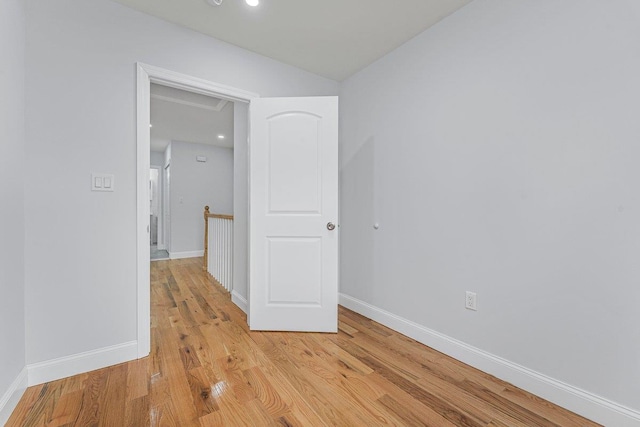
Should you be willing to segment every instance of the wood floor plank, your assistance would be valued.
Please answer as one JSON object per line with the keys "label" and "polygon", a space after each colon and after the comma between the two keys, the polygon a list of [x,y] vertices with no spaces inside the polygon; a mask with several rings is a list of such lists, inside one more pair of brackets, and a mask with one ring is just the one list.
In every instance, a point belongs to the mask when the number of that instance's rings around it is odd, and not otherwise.
{"label": "wood floor plank", "polygon": [[[388,384],[387,380],[376,373],[368,375],[368,381],[379,384],[381,388],[385,389],[388,397],[400,405],[394,408],[394,412],[406,412],[415,414],[415,417],[428,425],[433,426],[452,427],[457,425],[448,420],[434,409],[424,404],[415,398],[410,394],[396,385]],[[377,403],[384,406],[388,406],[391,400],[387,399],[379,400],[378,399]]]}
{"label": "wood floor plank", "polygon": [[563,409],[545,400],[526,392],[508,384],[503,390],[501,394],[515,404],[534,412],[542,415],[547,419],[558,425],[566,427],[579,427],[593,425],[591,421]]}
{"label": "wood floor plank", "polygon": [[277,419],[289,412],[289,407],[265,376],[261,369],[257,367],[253,367],[244,371],[243,374],[257,399],[260,401],[270,415],[275,419]]}
{"label": "wood floor plank", "polygon": [[38,411],[34,406],[40,397],[43,389],[48,384],[42,384],[34,386],[28,388],[23,395],[19,403],[14,410],[7,422],[7,426],[18,426],[20,422],[25,424],[27,418]]}
{"label": "wood floor plank", "polygon": [[127,364],[120,364],[106,370],[107,378],[105,388],[100,392],[99,399],[99,409],[98,413],[99,425],[113,427],[121,427],[125,422],[127,372]]}
{"label": "wood floor plank", "polygon": [[429,425],[427,421],[412,411],[402,407],[402,405],[388,395],[385,395],[376,401],[383,407],[401,421],[402,425],[406,425],[428,427]]}
{"label": "wood floor plank", "polygon": [[150,411],[150,423],[151,427],[180,427],[184,422],[180,420],[179,415],[171,401],[169,400],[157,406],[152,407]]}
{"label": "wood floor plank", "polygon": [[204,416],[199,418],[200,426],[203,427],[222,427],[226,426],[224,417],[220,411],[216,411]]}
{"label": "wood floor plank", "polygon": [[211,388],[203,367],[198,367],[188,371],[187,375],[187,379],[191,389],[192,398],[194,402],[197,415],[198,418],[207,415],[220,409],[217,403],[211,394]]}
{"label": "wood floor plank", "polygon": [[105,390],[108,377],[108,368],[91,372],[86,381],[85,389],[83,389],[82,406],[77,418],[74,424],[79,425],[98,425],[101,412],[105,409],[100,407],[100,403],[103,390]]}
{"label": "wood floor plank", "polygon": [[167,364],[168,368],[166,373],[166,377],[168,381],[170,400],[180,412],[181,418],[190,422],[198,417],[191,393],[191,388],[188,382],[187,373],[184,369],[184,366],[179,355],[179,350],[176,348],[174,352],[168,354],[167,359]]}
{"label": "wood floor plank", "polygon": [[149,395],[144,395],[129,401],[127,405],[126,404],[125,420],[124,426],[129,427],[145,427],[150,426],[151,421],[150,416],[151,415],[149,399]]}
{"label": "wood floor plank", "polygon": [[77,390],[70,393],[63,394],[55,406],[51,417],[47,422],[47,427],[56,427],[74,423],[78,417],[79,414],[82,407],[83,399],[82,400],[83,390]]}
{"label": "wood floor plank", "polygon": [[151,270],[151,354],[147,358],[32,387],[27,390],[7,423],[8,427],[125,426],[163,426],[198,427],[221,426],[424,426],[447,427],[459,426],[488,427],[592,427],[596,424],[418,343],[344,307],[339,307],[338,334],[251,332],[246,323],[246,315],[231,302],[230,294],[201,269],[201,258],[153,262]]}
{"label": "wood floor plank", "polygon": [[127,400],[134,400],[144,396],[148,395],[149,379],[148,372],[149,374],[149,364],[151,358],[147,357],[147,358],[137,360],[127,364],[126,366],[127,370]]}

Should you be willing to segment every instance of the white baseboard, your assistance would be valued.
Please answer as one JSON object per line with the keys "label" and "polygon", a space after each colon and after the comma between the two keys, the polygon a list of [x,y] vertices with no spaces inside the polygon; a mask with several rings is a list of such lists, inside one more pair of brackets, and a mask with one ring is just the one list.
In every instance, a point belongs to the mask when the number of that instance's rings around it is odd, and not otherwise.
{"label": "white baseboard", "polygon": [[0,399],[0,425],[5,425],[19,401],[27,387],[28,381],[28,372],[26,367],[24,367]]}
{"label": "white baseboard", "polygon": [[173,260],[174,259],[182,259],[189,258],[202,257],[204,254],[204,250],[198,250],[200,251],[196,251],[174,252],[170,252],[169,254],[169,258]]}
{"label": "white baseboard", "polygon": [[133,341],[125,343],[94,350],[46,361],[28,365],[28,385],[30,386],[64,378],[121,363],[137,359],[138,351],[137,341]]}
{"label": "white baseboard", "polygon": [[231,298],[233,303],[236,304],[246,315],[248,308],[248,303],[246,299],[235,291],[234,289],[231,293]]}
{"label": "white baseboard", "polygon": [[536,395],[592,420],[607,426],[632,427],[640,427],[640,412],[552,378],[479,349],[369,304],[345,294],[340,294],[340,304],[347,308],[384,325],[454,358],[515,385]]}

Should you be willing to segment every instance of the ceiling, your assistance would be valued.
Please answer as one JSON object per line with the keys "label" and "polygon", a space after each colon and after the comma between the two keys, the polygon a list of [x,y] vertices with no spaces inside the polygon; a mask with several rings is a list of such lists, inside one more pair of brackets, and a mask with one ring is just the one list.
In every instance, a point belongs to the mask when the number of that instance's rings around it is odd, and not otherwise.
{"label": "ceiling", "polygon": [[258,7],[250,7],[242,0],[224,0],[221,6],[211,6],[204,0],[115,0],[120,3],[146,13],[189,28],[252,51],[337,81],[341,81],[350,76],[470,2],[470,0],[261,0]]}
{"label": "ceiling", "polygon": [[[160,85],[151,84],[151,127],[150,131],[151,141],[151,151],[163,151],[171,140],[207,144],[233,148],[233,103],[224,100]],[[225,137],[223,139],[219,138],[219,134]]]}

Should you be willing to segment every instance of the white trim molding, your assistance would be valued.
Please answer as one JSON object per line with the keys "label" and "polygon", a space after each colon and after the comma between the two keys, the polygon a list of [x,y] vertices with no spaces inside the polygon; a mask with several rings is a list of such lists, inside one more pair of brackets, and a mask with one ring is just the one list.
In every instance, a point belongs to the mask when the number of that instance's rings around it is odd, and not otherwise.
{"label": "white trim molding", "polygon": [[151,346],[150,319],[150,247],[149,230],[150,224],[149,217],[150,213],[149,198],[150,152],[150,86],[151,82],[149,72],[141,65],[137,63],[137,92],[136,101],[137,115],[136,119],[137,127],[137,172],[136,183],[137,198],[136,202],[137,210],[136,216],[137,226],[136,230],[137,252],[137,343],[137,358],[146,357],[150,352]]}
{"label": "white trim molding", "polygon": [[188,101],[180,99],[173,97],[160,95],[151,93],[151,98],[158,100],[175,103],[181,105],[189,106],[210,111],[220,112],[226,105],[229,101],[221,98],[215,106],[211,106],[203,104]]}
{"label": "white trim molding", "polygon": [[154,66],[138,62],[137,66],[143,69],[149,77],[151,82],[166,86],[221,99],[229,101],[250,102],[251,99],[258,98],[258,94],[241,89],[202,79]]}
{"label": "white trim molding", "polygon": [[149,202],[150,134],[149,130],[150,120],[150,84],[154,83],[191,92],[214,97],[222,100],[249,103],[252,99],[259,98],[258,94],[154,66],[138,62],[136,66],[137,85],[136,90],[136,139],[137,161],[136,189],[137,209],[136,217],[137,275],[137,358],[146,357],[150,352],[151,347],[150,320],[150,253],[148,228],[149,224]]}
{"label": "white trim molding", "polygon": [[204,250],[198,250],[196,251],[172,252],[169,252],[169,259],[173,260],[176,259],[194,258],[199,257],[203,257],[204,253]]}
{"label": "white trim molding", "polygon": [[26,367],[24,367],[0,399],[0,425],[5,425],[18,403],[28,385],[28,372]]}
{"label": "white trim molding", "polygon": [[428,328],[345,294],[340,294],[339,303],[345,307],[397,331],[421,343],[469,365],[497,377],[547,400],[601,424],[622,427],[640,427],[640,412],[614,402],[509,361]]}
{"label": "white trim molding", "polygon": [[27,366],[28,374],[28,385],[31,386],[48,382],[122,363],[136,359],[138,346],[137,341],[133,341],[125,343],[119,344],[103,348],[54,359],[29,365]]}
{"label": "white trim molding", "polygon": [[233,303],[237,306],[246,314],[248,310],[248,303],[246,299],[241,295],[234,290],[231,293],[231,298]]}

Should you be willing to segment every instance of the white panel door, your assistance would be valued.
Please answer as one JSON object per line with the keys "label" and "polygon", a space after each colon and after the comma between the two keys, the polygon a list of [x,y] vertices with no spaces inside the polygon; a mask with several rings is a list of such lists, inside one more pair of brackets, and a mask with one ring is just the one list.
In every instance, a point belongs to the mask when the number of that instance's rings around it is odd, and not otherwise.
{"label": "white panel door", "polygon": [[337,332],[338,262],[338,108],[338,97],[312,97],[308,98],[265,98],[252,100],[250,107],[250,242],[249,317],[251,330],[263,330]]}

